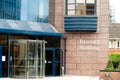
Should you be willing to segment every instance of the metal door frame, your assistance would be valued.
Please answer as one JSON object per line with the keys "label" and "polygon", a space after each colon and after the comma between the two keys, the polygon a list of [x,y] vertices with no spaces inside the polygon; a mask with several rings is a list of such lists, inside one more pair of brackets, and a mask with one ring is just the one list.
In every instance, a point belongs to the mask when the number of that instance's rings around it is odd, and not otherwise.
{"label": "metal door frame", "polygon": [[52,70],[52,75],[50,76],[55,76],[55,71],[56,73],[55,66],[55,52],[56,48],[46,48],[45,51],[48,50],[54,51],[52,53],[53,58],[52,61],[52,67],[53,65]]}
{"label": "metal door frame", "polygon": [[0,46],[0,77],[2,77],[2,46]]}
{"label": "metal door frame", "polygon": [[[56,64],[55,60],[56,56],[56,50],[58,49],[62,50],[59,48],[45,48],[45,52],[47,50],[52,50],[53,52],[52,56],[53,54],[52,64],[53,68],[52,66],[53,71],[52,69],[52,75],[50,76],[56,76],[56,72],[55,65]],[[62,62],[61,64],[61,60],[60,58],[60,63],[59,63],[61,66]],[[61,72],[60,70],[60,74],[61,76]],[[61,51],[60,54],[61,56]],[[60,57],[60,56],[59,55],[59,57]],[[60,66],[60,68],[61,68],[61,67]]]}

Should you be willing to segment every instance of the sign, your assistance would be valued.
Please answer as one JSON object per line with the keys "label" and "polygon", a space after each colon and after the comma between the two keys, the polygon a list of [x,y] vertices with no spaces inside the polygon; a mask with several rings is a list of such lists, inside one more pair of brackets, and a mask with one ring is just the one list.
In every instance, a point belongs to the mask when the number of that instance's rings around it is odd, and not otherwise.
{"label": "sign", "polygon": [[98,48],[99,43],[99,40],[86,40],[80,39],[80,48],[79,46],[80,50],[92,50],[99,51],[99,46]]}

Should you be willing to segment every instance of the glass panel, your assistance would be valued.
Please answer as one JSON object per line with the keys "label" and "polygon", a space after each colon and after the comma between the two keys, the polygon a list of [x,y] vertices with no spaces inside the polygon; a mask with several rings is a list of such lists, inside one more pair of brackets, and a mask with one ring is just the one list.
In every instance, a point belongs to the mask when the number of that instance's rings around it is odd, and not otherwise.
{"label": "glass panel", "polygon": [[94,3],[95,0],[86,0],[86,3]]}
{"label": "glass panel", "polygon": [[68,15],[75,15],[75,10],[68,10]]}
{"label": "glass panel", "polygon": [[30,78],[36,78],[39,77],[37,78],[42,77],[44,76],[44,64],[45,66],[44,61],[44,57],[43,53],[44,55],[44,50],[45,44],[43,40],[43,42],[41,41],[28,41],[28,55],[27,59],[28,63],[28,67],[27,76]]}
{"label": "glass panel", "polygon": [[85,15],[85,4],[76,4],[76,8],[77,10],[76,11],[76,15]]}
{"label": "glass panel", "polygon": [[77,9],[76,11],[76,15],[85,15],[85,13],[84,9]]}
{"label": "glass panel", "polygon": [[35,61],[36,59],[36,55],[35,51],[36,53],[35,48],[36,47],[35,42],[31,42],[30,44],[29,42],[28,49],[28,55],[27,53],[28,65],[30,66],[32,66],[36,65]]}
{"label": "glass panel", "polygon": [[25,78],[26,76],[26,43],[24,42],[15,41],[11,41],[10,44],[10,58],[9,71],[9,75],[10,77],[21,78]]}
{"label": "glass panel", "polygon": [[68,0],[68,3],[75,3],[75,0]]}
{"label": "glass panel", "polygon": [[38,73],[39,78],[40,77],[44,76],[44,72],[45,74],[44,69],[45,71],[44,67],[45,63],[44,65],[45,57],[45,55],[43,51],[45,51],[43,49],[44,47],[43,46],[44,44],[40,42],[39,44],[38,42],[38,60],[37,65],[38,63],[38,69],[37,67],[38,71],[37,69]]}
{"label": "glass panel", "polygon": [[85,3],[85,0],[76,0],[76,3]]}
{"label": "glass panel", "polygon": [[22,67],[23,66],[24,68],[25,64],[25,59],[23,58],[16,58],[15,60],[14,58],[14,63],[15,61],[14,66],[21,66]]}
{"label": "glass panel", "polygon": [[94,10],[87,10],[86,14],[89,15],[94,15]]}
{"label": "glass panel", "polygon": [[85,9],[85,4],[76,4],[76,9]]}
{"label": "glass panel", "polygon": [[68,7],[68,9],[75,9],[75,4],[69,4]]}
{"label": "glass panel", "polygon": [[36,64],[37,61],[36,52],[36,43],[33,41],[28,41],[28,47],[27,45],[28,49],[27,58],[27,62],[28,66],[27,64],[28,68],[27,73],[28,78],[35,78],[37,73],[36,72],[37,67],[36,69],[37,65]]}
{"label": "glass panel", "polygon": [[45,72],[43,71],[45,70],[44,67],[45,63],[44,65],[45,55],[44,56],[45,52],[45,41],[27,40],[29,41],[25,40],[17,40],[15,41],[11,41],[10,44],[10,56],[9,71],[9,75],[10,77],[21,78],[32,78],[43,77]]}
{"label": "glass panel", "polygon": [[89,9],[94,9],[94,4],[86,4],[86,8]]}
{"label": "glass panel", "polygon": [[25,78],[26,76],[25,77],[26,73],[26,68],[24,67],[14,67],[14,77],[21,78]]}
{"label": "glass panel", "polygon": [[20,0],[21,2],[21,17],[20,15],[21,19],[21,20],[28,21],[33,21],[44,22],[48,22],[49,12],[49,0]]}
{"label": "glass panel", "polygon": [[87,9],[86,14],[89,15],[94,15],[94,4],[86,4],[86,11]]}

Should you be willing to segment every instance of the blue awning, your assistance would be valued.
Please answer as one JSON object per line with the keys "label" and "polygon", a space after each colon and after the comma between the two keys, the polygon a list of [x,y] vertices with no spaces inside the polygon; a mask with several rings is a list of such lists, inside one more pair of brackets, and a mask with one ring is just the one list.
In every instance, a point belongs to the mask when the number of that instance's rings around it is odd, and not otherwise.
{"label": "blue awning", "polygon": [[55,28],[55,27],[48,23],[44,23],[34,22],[20,21],[14,20],[10,20],[0,19],[0,33],[4,33],[17,34],[32,35],[38,35],[53,36],[62,36],[62,33],[58,32]]}

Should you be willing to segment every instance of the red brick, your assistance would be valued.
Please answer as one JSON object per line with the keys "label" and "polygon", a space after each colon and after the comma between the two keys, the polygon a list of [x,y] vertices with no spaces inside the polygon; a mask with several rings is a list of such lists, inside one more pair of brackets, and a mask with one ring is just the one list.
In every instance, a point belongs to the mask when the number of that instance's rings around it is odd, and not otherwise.
{"label": "red brick", "polygon": [[97,58],[97,63],[103,63],[101,64],[106,63],[108,62],[108,58],[107,57],[105,58]]}
{"label": "red brick", "polygon": [[85,75],[90,76],[95,76],[99,75],[99,71],[97,70],[81,70],[81,75],[83,76],[87,76]]}
{"label": "red brick", "polygon": [[67,51],[66,55],[68,59],[69,56],[69,58],[73,58],[74,57],[75,59],[76,55],[75,51]]}
{"label": "red brick", "polygon": [[[101,80],[120,80],[120,72],[119,71],[117,72],[113,72],[115,71],[111,72],[100,71],[100,74],[99,75]],[[105,75],[108,74],[108,76]]]}
{"label": "red brick", "polygon": [[98,52],[96,57],[100,57],[98,58],[104,57],[102,58],[107,57],[108,57],[108,52]]}
{"label": "red brick", "polygon": [[73,55],[75,53],[76,47],[77,46],[70,46],[73,44],[70,44],[66,46],[67,51],[70,51],[68,50],[73,51],[74,49],[74,51]]}
{"label": "red brick", "polygon": [[80,75],[80,70],[67,70],[66,72],[67,74],[65,75]]}
{"label": "red brick", "polygon": [[81,58],[81,63],[96,63],[96,58],[90,57],[92,58]]}
{"label": "red brick", "polygon": [[106,64],[92,64],[92,69],[100,70],[104,70],[106,66]]}
{"label": "red brick", "polygon": [[97,54],[96,51],[77,51],[77,54],[76,55],[80,57],[96,57]]}
{"label": "red brick", "polygon": [[76,64],[80,63],[80,58],[66,58],[67,63],[76,63]]}
{"label": "red brick", "polygon": [[80,67],[82,69],[92,69],[92,64],[81,64]]}
{"label": "red brick", "polygon": [[66,44],[68,45],[66,46],[76,46],[76,42],[78,41],[74,40],[67,40]]}
{"label": "red brick", "polygon": [[76,64],[66,64],[66,68],[69,69],[75,70],[76,68]]}

